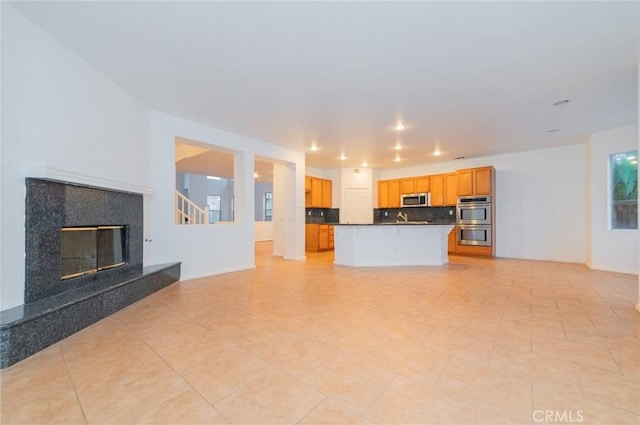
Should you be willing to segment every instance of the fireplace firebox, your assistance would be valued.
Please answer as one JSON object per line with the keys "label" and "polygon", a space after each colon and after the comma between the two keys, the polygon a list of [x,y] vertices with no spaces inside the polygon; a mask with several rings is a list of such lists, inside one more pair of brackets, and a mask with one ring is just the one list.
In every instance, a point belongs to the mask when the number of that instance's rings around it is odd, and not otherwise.
{"label": "fireplace firebox", "polygon": [[92,226],[90,227],[62,227],[61,232],[61,280],[74,278],[87,274],[122,266],[126,264],[126,226]]}

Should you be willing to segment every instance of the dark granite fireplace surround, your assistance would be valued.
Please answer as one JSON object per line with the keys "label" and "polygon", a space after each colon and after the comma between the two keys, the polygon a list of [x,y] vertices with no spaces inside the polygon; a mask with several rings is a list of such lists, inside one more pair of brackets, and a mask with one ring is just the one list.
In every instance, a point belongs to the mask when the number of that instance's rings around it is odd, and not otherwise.
{"label": "dark granite fireplace surround", "polygon": [[[26,257],[25,270],[25,302],[28,303],[60,293],[75,289],[91,283],[142,270],[143,256],[143,195],[68,184],[45,180],[28,178],[26,182],[26,203],[25,244]],[[62,227],[93,226],[98,225],[122,225],[126,227],[127,264],[121,267],[102,271],[67,280],[61,280],[61,231]]]}
{"label": "dark granite fireplace surround", "polygon": [[[180,276],[180,263],[174,263],[143,267],[143,195],[42,179],[26,178],[25,264],[25,304],[0,312],[0,368],[5,368],[92,324],[154,292],[179,280]],[[61,229],[67,226],[123,225],[126,229],[126,265],[64,280],[61,279]]]}

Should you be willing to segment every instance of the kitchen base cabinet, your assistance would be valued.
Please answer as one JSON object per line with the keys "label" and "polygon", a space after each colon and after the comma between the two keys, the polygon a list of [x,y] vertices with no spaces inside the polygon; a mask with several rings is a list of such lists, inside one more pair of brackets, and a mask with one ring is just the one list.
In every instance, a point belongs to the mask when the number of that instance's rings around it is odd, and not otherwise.
{"label": "kitchen base cabinet", "polygon": [[460,245],[458,244],[456,247],[456,254],[482,255],[483,256],[494,256],[494,246],[482,246]]}
{"label": "kitchen base cabinet", "polygon": [[448,236],[448,253],[453,254],[455,254],[457,250],[456,243],[457,245],[457,241],[456,239],[457,235],[456,231],[457,227],[454,227],[450,232]]}
{"label": "kitchen base cabinet", "polygon": [[327,224],[305,224],[305,245],[306,251],[313,252],[325,251],[334,249],[334,226]]}

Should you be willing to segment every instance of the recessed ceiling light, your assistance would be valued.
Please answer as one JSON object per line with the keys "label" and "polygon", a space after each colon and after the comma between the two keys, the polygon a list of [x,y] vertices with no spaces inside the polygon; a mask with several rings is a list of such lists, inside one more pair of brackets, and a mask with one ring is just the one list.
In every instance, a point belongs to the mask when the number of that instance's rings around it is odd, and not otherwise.
{"label": "recessed ceiling light", "polygon": [[440,150],[436,148],[436,149],[433,154],[434,156],[438,156],[442,155],[442,152]]}
{"label": "recessed ceiling light", "polygon": [[346,157],[344,153],[340,155],[339,159],[343,161],[346,160]]}
{"label": "recessed ceiling light", "polygon": [[362,167],[368,167],[368,165],[366,161],[365,160],[362,164]]}
{"label": "recessed ceiling light", "polygon": [[258,173],[258,172],[254,170],[254,175],[253,175],[256,180],[259,176]]}
{"label": "recessed ceiling light", "polygon": [[394,148],[396,150],[401,150],[403,148],[401,144],[399,143],[397,143]]}
{"label": "recessed ceiling light", "polygon": [[394,160],[396,162],[400,162],[401,160],[400,156],[398,155],[397,154]]}
{"label": "recessed ceiling light", "polygon": [[565,105],[569,103],[569,100],[565,99],[553,103],[554,106],[558,106]]}
{"label": "recessed ceiling light", "polygon": [[313,151],[317,151],[318,149],[317,145],[314,143],[313,145],[312,143],[310,150]]}
{"label": "recessed ceiling light", "polygon": [[557,132],[560,130],[558,129],[551,129],[546,131],[548,132],[546,133],[552,133]]}
{"label": "recessed ceiling light", "polygon": [[397,131],[400,131],[405,129],[405,127],[402,123],[398,123],[395,127],[396,132]]}

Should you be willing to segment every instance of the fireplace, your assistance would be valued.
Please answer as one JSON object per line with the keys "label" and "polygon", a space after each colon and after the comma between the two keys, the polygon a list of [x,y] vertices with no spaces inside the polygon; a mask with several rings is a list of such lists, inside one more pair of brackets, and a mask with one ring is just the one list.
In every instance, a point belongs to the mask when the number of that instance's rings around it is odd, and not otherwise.
{"label": "fireplace", "polygon": [[121,275],[125,277],[132,273],[139,273],[142,269],[143,235],[143,195],[47,180],[27,178],[26,227],[25,303],[29,303]]}
{"label": "fireplace", "polygon": [[139,194],[42,179],[26,178],[25,265],[25,304],[0,312],[0,369],[9,366],[104,318],[160,289],[180,279],[180,263],[159,264],[143,267],[143,196]]}
{"label": "fireplace", "polygon": [[62,227],[61,232],[61,280],[74,278],[87,274],[122,266],[126,264],[126,226],[95,226],[91,227]]}

